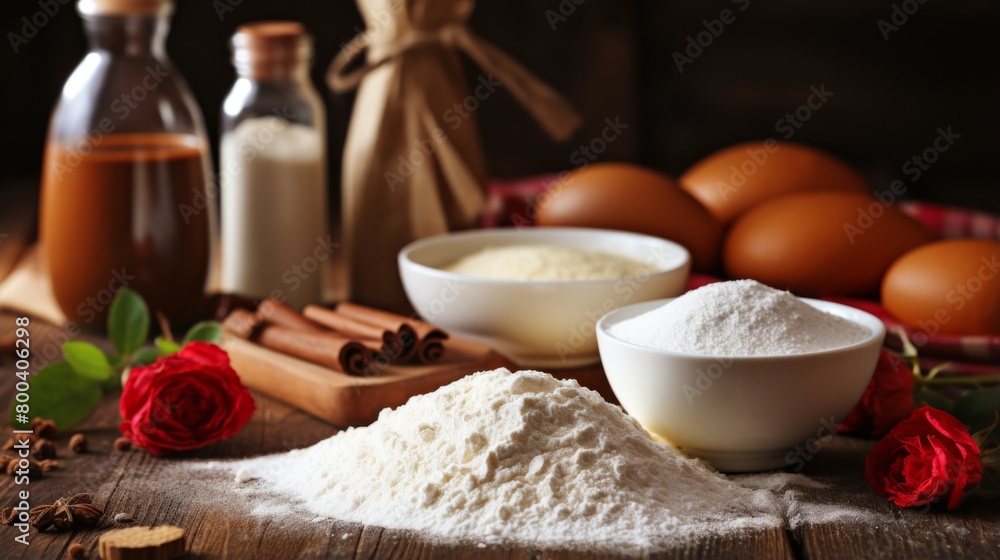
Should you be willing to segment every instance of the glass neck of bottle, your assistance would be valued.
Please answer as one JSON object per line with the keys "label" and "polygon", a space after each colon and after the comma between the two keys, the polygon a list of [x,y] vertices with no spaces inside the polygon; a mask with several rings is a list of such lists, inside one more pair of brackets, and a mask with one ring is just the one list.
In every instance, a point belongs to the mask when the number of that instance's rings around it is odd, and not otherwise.
{"label": "glass neck of bottle", "polygon": [[165,45],[168,28],[167,18],[154,14],[146,15],[106,15],[90,16],[85,18],[85,27],[92,50],[101,50],[132,57],[150,57],[159,59],[165,57]]}
{"label": "glass neck of bottle", "polygon": [[248,61],[235,64],[238,77],[262,83],[278,86],[283,85],[290,86],[309,83],[310,78],[309,71],[311,62],[307,59],[302,59],[297,61],[287,62]]}

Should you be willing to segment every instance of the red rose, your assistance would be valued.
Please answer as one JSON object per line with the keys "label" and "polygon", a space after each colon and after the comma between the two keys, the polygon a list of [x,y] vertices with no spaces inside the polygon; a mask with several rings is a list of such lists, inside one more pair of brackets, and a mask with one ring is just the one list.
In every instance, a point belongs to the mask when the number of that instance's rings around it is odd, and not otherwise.
{"label": "red rose", "polygon": [[902,508],[942,502],[948,510],[955,508],[967,492],[972,490],[982,481],[983,465],[979,457],[980,449],[963,424],[948,413],[925,405],[914,411],[909,418],[901,422],[874,446],[867,456],[865,468],[867,480],[874,491]]}
{"label": "red rose", "polygon": [[177,353],[166,357],[148,366],[132,369],[124,387],[120,403],[120,411],[124,420],[120,427],[121,432],[137,445],[156,455],[197,448],[235,435],[249,420],[255,408],[254,400],[230,365],[228,355],[217,346],[202,342],[191,342]]}
{"label": "red rose", "polygon": [[876,437],[881,437],[912,412],[914,405],[915,380],[912,372],[902,360],[893,354],[883,350],[872,378],[863,396],[848,416],[838,428],[839,433],[847,432]]}

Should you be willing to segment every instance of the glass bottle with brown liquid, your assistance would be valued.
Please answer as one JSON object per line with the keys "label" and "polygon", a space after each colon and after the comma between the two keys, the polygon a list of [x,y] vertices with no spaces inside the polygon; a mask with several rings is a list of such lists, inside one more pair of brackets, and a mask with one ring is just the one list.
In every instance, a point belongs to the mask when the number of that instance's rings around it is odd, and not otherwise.
{"label": "glass bottle with brown liquid", "polygon": [[172,4],[169,0],[81,0],[78,5],[91,48],[67,81],[51,120],[43,170],[40,237],[56,300],[68,319],[84,326],[102,327],[113,292],[126,286],[143,296],[153,311],[161,311],[177,323],[193,320],[203,308],[215,219],[208,145],[200,112],[186,84],[167,57],[164,46]]}

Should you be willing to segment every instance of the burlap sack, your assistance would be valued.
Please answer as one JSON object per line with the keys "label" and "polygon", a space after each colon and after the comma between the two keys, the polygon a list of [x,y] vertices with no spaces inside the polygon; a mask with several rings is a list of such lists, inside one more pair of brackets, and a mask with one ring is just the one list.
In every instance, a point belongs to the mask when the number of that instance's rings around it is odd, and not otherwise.
{"label": "burlap sack", "polygon": [[[336,92],[358,89],[343,156],[343,225],[351,300],[377,307],[399,311],[409,308],[399,278],[396,260],[399,249],[415,239],[473,226],[483,209],[486,172],[474,111],[458,110],[469,94],[457,51],[463,51],[483,68],[482,80],[495,88],[503,88],[513,94],[555,139],[565,139],[580,125],[580,118],[561,97],[501,51],[472,34],[466,24],[475,3],[471,0],[356,0],[368,28],[343,48],[330,68],[329,85]],[[354,70],[347,69],[362,52],[366,54],[364,64]]]}

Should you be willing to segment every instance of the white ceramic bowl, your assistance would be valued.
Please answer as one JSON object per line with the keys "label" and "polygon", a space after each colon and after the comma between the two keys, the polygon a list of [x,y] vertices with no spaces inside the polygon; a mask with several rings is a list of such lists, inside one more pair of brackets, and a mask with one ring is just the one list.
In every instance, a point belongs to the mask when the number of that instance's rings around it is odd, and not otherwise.
{"label": "white ceramic bowl", "polygon": [[863,341],[846,347],[810,353],[778,356],[718,357],[665,351],[631,344],[608,334],[609,326],[664,305],[669,299],[631,305],[605,316],[597,325],[601,360],[611,387],[623,407],[647,429],[690,454],[706,460],[722,471],[741,472],[797,467],[815,455],[818,439],[832,434],[837,423],[842,421],[861,397],[873,373],[885,335],[884,325],[877,317],[846,305],[802,298],[806,304],[868,327],[873,333]]}
{"label": "white ceramic bowl", "polygon": [[[456,334],[485,343],[523,366],[543,368],[571,367],[598,362],[599,358],[594,327],[601,316],[624,305],[682,294],[689,270],[690,258],[686,249],[676,243],[650,236],[610,230],[554,228],[499,228],[452,233],[419,240],[404,247],[398,258],[402,282],[411,304],[426,320]],[[490,279],[452,273],[441,269],[485,247],[535,243],[570,246],[626,256],[648,264],[651,272],[630,278],[574,281],[519,281]]]}

